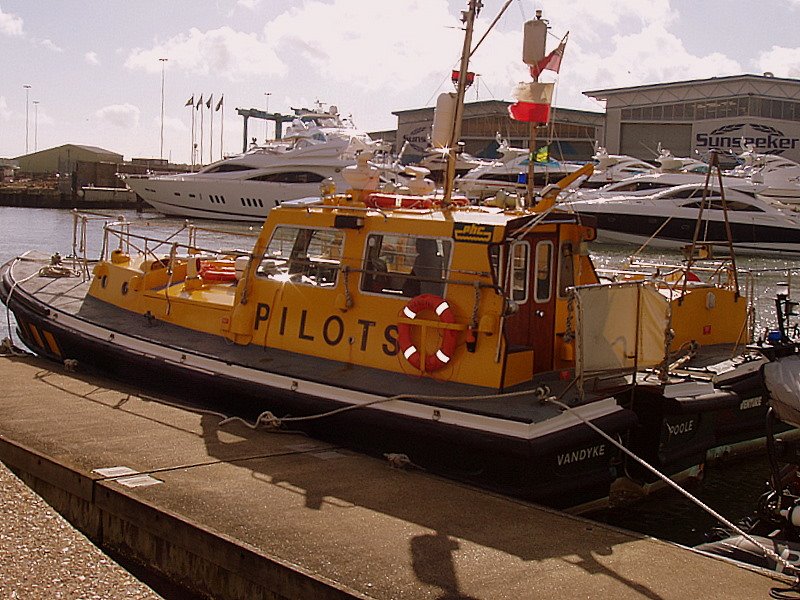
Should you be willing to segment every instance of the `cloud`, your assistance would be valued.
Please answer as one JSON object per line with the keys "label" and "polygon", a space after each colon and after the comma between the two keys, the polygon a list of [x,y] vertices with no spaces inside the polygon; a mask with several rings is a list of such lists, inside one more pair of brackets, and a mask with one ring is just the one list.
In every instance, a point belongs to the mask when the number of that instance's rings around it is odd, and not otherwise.
{"label": "cloud", "polygon": [[55,44],[51,39],[45,39],[40,41],[40,45],[50,50],[55,52],[62,53],[63,49]]}
{"label": "cloud", "polygon": [[[796,78],[800,77],[800,48],[789,48],[773,46],[771,50],[761,53],[757,60],[757,65],[762,72],[771,72],[779,77],[783,77]],[[800,5],[800,0],[796,0],[796,4]]]}
{"label": "cloud", "polygon": [[627,35],[614,35],[609,38],[607,50],[598,50],[570,42],[566,50],[560,78],[560,93],[568,99],[567,105],[597,109],[601,108],[596,102],[587,98],[581,99],[582,91],[697,79],[742,73],[741,64],[723,54],[716,52],[701,56],[693,54],[686,49],[682,41],[660,24],[651,24],[634,33]]}
{"label": "cloud", "polygon": [[679,13],[671,4],[670,0],[593,0],[589,10],[591,14],[587,15],[585,10],[575,10],[575,6],[565,2],[548,3],[544,11],[544,16],[561,31],[571,31],[574,37],[586,40],[607,40],[609,34],[631,32],[657,24],[666,26],[678,19]]}
{"label": "cloud", "polygon": [[5,121],[10,120],[12,113],[8,108],[7,100],[6,100],[5,96],[0,96],[0,118]]}
{"label": "cloud", "polygon": [[[266,40],[278,54],[302,58],[327,77],[349,82],[354,86],[366,89],[400,89],[419,84],[423,78],[448,72],[459,53],[461,35],[457,28],[460,24],[449,12],[447,0],[407,0],[403,2],[364,2],[360,0],[339,0],[328,2],[309,0],[297,8],[289,9],[266,25],[264,31]],[[391,24],[391,34],[387,33],[386,24]],[[331,37],[332,27],[336,32],[335,41]]]}
{"label": "cloud", "polygon": [[125,65],[128,69],[141,70],[153,73],[160,72],[161,66],[158,59],[165,57],[169,59],[168,68],[182,69],[191,73],[207,75],[211,73],[234,80],[241,79],[255,75],[284,75],[288,69],[272,49],[255,35],[236,31],[227,26],[203,32],[193,27],[188,33],[178,35],[149,49],[134,49],[127,58]]}
{"label": "cloud", "polygon": [[261,2],[261,0],[238,0],[237,5],[251,10],[255,9]]}
{"label": "cloud", "polygon": [[23,26],[23,19],[11,13],[4,13],[0,6],[0,33],[8,35],[20,36],[24,35]]}
{"label": "cloud", "polygon": [[126,103],[107,106],[95,112],[96,117],[101,121],[122,129],[134,129],[139,125],[140,109],[133,105]]}
{"label": "cloud", "polygon": [[99,65],[100,63],[97,53],[93,51],[85,52],[84,58],[86,63],[93,65]]}
{"label": "cloud", "polygon": [[[189,131],[189,127],[182,119],[174,117],[165,117],[164,121],[164,125],[165,129],[173,130],[179,132],[185,132]],[[160,117],[156,119],[156,125],[160,126]]]}

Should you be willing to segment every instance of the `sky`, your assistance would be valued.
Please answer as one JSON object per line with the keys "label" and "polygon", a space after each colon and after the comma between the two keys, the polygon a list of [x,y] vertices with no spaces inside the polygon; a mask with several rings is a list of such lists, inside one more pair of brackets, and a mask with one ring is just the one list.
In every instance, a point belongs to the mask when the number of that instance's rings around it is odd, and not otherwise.
{"label": "sky", "polygon": [[[224,95],[220,111],[202,111],[205,160],[242,150],[242,121],[235,108],[256,108],[288,114],[294,106],[335,105],[365,131],[395,129],[394,111],[434,105],[438,93],[453,90],[448,75],[459,59],[463,38],[459,18],[466,0],[0,0],[0,157],[15,157],[30,152],[68,143],[94,145],[131,157],[167,158],[174,162],[190,162],[192,119],[194,113],[199,138],[201,112],[185,105],[188,99],[213,96],[213,109]],[[523,24],[540,8],[550,25],[549,51],[570,31],[556,89],[555,106],[603,112],[604,105],[583,95],[584,91],[662,82],[770,71],[777,77],[800,78],[800,0],[514,0],[472,59],[470,69],[478,74],[477,83],[468,91],[467,100],[510,100],[516,82],[528,80],[521,58]],[[476,42],[505,4],[505,0],[485,0],[476,25]],[[264,121],[250,120],[250,135],[265,139]],[[164,105],[162,145],[162,73]]]}

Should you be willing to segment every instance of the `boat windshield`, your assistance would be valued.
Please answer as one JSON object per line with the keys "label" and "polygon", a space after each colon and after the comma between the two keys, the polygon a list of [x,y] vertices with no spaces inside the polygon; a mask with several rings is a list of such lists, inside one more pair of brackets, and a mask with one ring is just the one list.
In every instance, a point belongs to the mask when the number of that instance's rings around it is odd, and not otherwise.
{"label": "boat windshield", "polygon": [[265,255],[257,270],[258,276],[279,281],[296,283],[321,287],[335,287],[340,267],[344,242],[344,234],[341,230],[324,228],[308,228],[288,226],[278,226],[274,231]]}
{"label": "boat windshield", "polygon": [[452,240],[445,238],[433,238],[394,234],[373,234],[368,236],[364,270],[361,282],[361,291],[408,297],[412,297],[422,294],[445,295],[445,279],[452,249]]}

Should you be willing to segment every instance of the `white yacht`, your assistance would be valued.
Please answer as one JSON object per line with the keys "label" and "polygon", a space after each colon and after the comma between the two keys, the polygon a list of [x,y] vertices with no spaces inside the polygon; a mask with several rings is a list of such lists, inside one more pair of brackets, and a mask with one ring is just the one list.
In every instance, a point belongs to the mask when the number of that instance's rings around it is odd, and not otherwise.
{"label": "white yacht", "polygon": [[593,157],[595,168],[593,173],[581,186],[585,188],[595,189],[639,175],[648,175],[656,173],[705,173],[708,168],[708,164],[695,159],[683,157],[675,157],[670,150],[662,148],[659,144],[658,150],[659,154],[655,160],[659,166],[628,155],[609,154],[606,148],[596,145]]}
{"label": "white yacht", "polygon": [[[795,209],[800,209],[800,164],[780,156],[759,154],[750,145],[739,157],[740,163],[735,168],[722,172],[725,189],[733,188],[765,198],[777,200]],[[649,171],[614,180],[601,187],[580,192],[583,199],[622,194],[645,194],[679,185],[705,182],[709,165],[705,163],[691,159],[672,157],[668,150],[660,150],[659,162],[660,166]],[[602,168],[592,176],[604,179]],[[584,188],[594,186],[584,184]],[[615,155],[609,155],[612,160]],[[625,164],[623,160],[618,164]],[[712,178],[716,181],[716,175]]]}
{"label": "white yacht", "polygon": [[[495,196],[499,192],[522,195],[526,192],[530,150],[526,148],[511,147],[507,140],[502,140],[497,150],[501,157],[475,167],[456,180],[457,189],[470,198],[478,201]],[[540,189],[579,169],[581,165],[576,163],[561,162],[553,160],[541,161],[537,160],[534,165],[534,187]]]}
{"label": "white yacht", "polygon": [[742,163],[727,173],[732,176],[747,178],[761,187],[760,193],[765,196],[777,198],[786,203],[795,205],[800,203],[800,164],[779,155],[757,153],[752,145],[746,145],[743,153],[738,156]]}
{"label": "white yacht", "polygon": [[[583,215],[596,218],[597,240],[601,242],[648,244],[654,247],[682,247],[692,242],[697,227],[701,204],[703,208],[698,241],[724,251],[728,238],[725,228],[725,211],[718,186],[710,186],[703,205],[704,182],[696,182],[659,189],[608,192],[586,196],[577,191],[563,201],[563,206]],[[751,189],[723,186],[728,219],[735,252],[753,254],[767,253],[792,254],[800,253],[800,215],[783,204],[761,196]]]}
{"label": "white yacht", "polygon": [[194,173],[168,175],[126,176],[125,184],[160,213],[196,218],[263,221],[269,210],[283,201],[319,195],[321,183],[330,177],[340,190],[346,186],[341,173],[345,167],[355,164],[357,154],[382,150],[381,143],[372,140],[367,133],[359,130],[347,119],[341,117],[334,105],[325,110],[295,109],[296,116],[283,138],[249,150],[242,154],[213,163]]}

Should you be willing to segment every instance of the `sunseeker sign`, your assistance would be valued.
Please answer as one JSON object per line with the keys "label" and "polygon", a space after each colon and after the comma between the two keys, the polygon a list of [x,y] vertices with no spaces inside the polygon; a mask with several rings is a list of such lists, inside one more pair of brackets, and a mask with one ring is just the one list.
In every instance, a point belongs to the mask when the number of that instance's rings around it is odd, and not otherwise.
{"label": "sunseeker sign", "polygon": [[769,125],[754,123],[740,123],[719,126],[709,132],[695,131],[695,145],[698,150],[714,148],[729,148],[737,150],[743,145],[753,145],[755,149],[768,154],[781,154],[787,150],[794,150],[800,148],[800,138],[787,135],[782,131]]}
{"label": "sunseeker sign", "polygon": [[407,133],[403,134],[402,139],[410,144],[411,147],[419,152],[425,152],[429,144],[430,126],[420,126]]}

